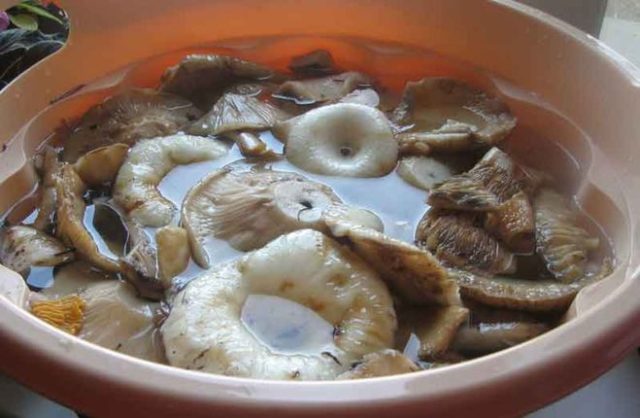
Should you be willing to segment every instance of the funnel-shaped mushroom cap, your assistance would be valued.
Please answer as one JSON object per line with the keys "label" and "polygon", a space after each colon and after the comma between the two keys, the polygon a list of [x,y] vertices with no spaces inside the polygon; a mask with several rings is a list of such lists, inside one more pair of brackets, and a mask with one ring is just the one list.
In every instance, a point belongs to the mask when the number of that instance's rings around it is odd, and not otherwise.
{"label": "funnel-shaped mushroom cap", "polygon": [[[161,328],[169,363],[175,366],[219,374],[269,379],[325,380],[333,379],[367,354],[392,346],[396,322],[391,296],[376,272],[349,250],[321,233],[306,228],[283,236],[235,261],[217,266],[192,281],[174,300],[171,312]],[[306,347],[304,352],[273,348],[266,344],[264,339],[250,330],[251,318],[245,322],[242,312],[251,295],[267,295],[281,298],[311,310],[329,325],[321,331],[327,339]],[[280,319],[292,323],[293,329],[289,333],[304,333],[295,316],[290,315]]]}
{"label": "funnel-shaped mushroom cap", "polygon": [[378,177],[386,175],[396,166],[398,155],[397,143],[393,137],[390,125],[383,113],[376,109],[365,105],[348,103],[339,103],[318,108],[276,126],[276,134],[286,143],[285,154],[288,160],[302,169],[313,173],[338,176],[359,177]]}

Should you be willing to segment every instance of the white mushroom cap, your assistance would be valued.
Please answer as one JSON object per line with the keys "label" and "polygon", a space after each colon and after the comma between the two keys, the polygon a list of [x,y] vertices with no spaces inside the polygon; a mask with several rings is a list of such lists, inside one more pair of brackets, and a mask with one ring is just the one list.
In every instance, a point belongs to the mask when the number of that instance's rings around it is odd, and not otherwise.
{"label": "white mushroom cap", "polygon": [[140,141],[130,151],[117,176],[113,190],[113,199],[126,210],[133,220],[144,226],[151,226],[158,227],[166,225],[171,221],[175,211],[174,205],[161,195],[157,187],[163,177],[177,165],[215,159],[222,156],[228,152],[228,147],[220,141],[207,138],[180,134],[171,136],[156,138]]}
{"label": "white mushroom cap", "polygon": [[384,114],[375,108],[359,104],[347,103],[340,103],[314,109],[298,117],[283,123],[275,131],[286,143],[285,155],[291,163],[309,172],[320,174],[354,177],[376,177],[385,175],[395,168],[398,155],[398,148],[389,123]]}
{"label": "white mushroom cap", "polygon": [[[306,229],[285,235],[238,260],[208,271],[194,280],[176,296],[170,313],[161,329],[168,359],[171,365],[218,374],[269,379],[325,380],[334,378],[363,356],[389,347],[393,342],[396,321],[391,296],[377,274],[350,251],[319,232]],[[334,328],[328,327],[329,346],[307,347],[304,352],[281,352],[273,350],[253,334],[241,321],[241,312],[249,295],[265,295],[278,296],[311,309]]]}

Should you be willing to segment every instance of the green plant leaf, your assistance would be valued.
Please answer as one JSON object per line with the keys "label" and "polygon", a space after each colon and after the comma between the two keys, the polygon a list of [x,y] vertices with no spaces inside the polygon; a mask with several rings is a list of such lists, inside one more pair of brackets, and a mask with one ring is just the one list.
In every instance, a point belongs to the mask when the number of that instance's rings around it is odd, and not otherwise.
{"label": "green plant leaf", "polygon": [[28,3],[24,2],[15,6],[16,8],[24,10],[36,15],[55,21],[61,24],[64,24],[60,19],[46,10],[38,6]]}
{"label": "green plant leaf", "polygon": [[10,15],[10,20],[16,27],[32,31],[38,30],[38,23],[37,19],[33,16],[28,14],[17,14],[15,15]]}

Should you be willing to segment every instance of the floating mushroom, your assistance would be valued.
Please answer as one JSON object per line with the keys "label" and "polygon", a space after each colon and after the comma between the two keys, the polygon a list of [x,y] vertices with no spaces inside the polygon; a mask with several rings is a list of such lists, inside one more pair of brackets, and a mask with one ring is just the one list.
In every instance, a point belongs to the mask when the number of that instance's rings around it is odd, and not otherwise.
{"label": "floating mushroom", "polygon": [[238,83],[273,79],[275,75],[273,71],[258,64],[228,56],[214,55],[188,55],[177,65],[167,69],[162,77],[161,91],[177,94],[188,99],[204,111],[208,111],[211,107],[222,95],[227,88],[234,84]]}
{"label": "floating mushroom", "polygon": [[188,128],[188,132],[195,135],[217,135],[232,131],[251,130],[262,130],[271,128],[277,122],[288,119],[290,116],[282,110],[272,105],[253,96],[238,94],[226,93],[218,100],[210,111],[195,122]]}
{"label": "floating mushroom", "polygon": [[225,134],[225,136],[233,140],[243,156],[251,158],[254,157],[276,157],[276,154],[268,148],[266,143],[256,134],[249,132],[233,132]]}
{"label": "floating mushroom", "polygon": [[287,81],[281,85],[279,89],[274,93],[275,97],[288,100],[291,100],[300,105],[307,105],[337,101],[358,88],[366,87],[370,86],[373,82],[371,78],[364,74],[356,72],[347,72],[345,73],[319,78],[291,81]]}
{"label": "floating mushroom", "polygon": [[32,314],[47,323],[73,335],[77,335],[83,325],[86,304],[84,300],[76,295],[70,295],[60,299],[50,300],[37,300],[32,302],[30,307]]}
{"label": "floating mushroom", "polygon": [[398,374],[415,372],[421,370],[419,366],[401,353],[392,349],[387,349],[379,352],[371,353],[364,356],[361,362],[356,363],[352,369],[340,375],[335,379],[339,380],[368,378],[393,375]]}
{"label": "floating mushroom", "polygon": [[18,225],[6,228],[0,231],[0,260],[3,265],[19,273],[24,277],[28,276],[31,267],[54,266],[71,261],[74,257],[73,249],[68,248],[60,241],[32,227]]}
{"label": "floating mushroom", "polygon": [[397,292],[409,302],[419,304],[460,305],[460,301],[457,286],[437,259],[430,253],[415,246],[389,237],[371,228],[342,220],[331,220],[327,223],[334,237],[347,239],[354,251],[375,269],[393,290]]}
{"label": "floating mushroom", "polygon": [[536,243],[537,249],[544,259],[549,270],[555,278],[563,282],[573,282],[582,278],[585,274],[585,269],[588,258],[588,253],[598,248],[600,239],[592,236],[585,230],[578,225],[578,215],[576,211],[571,209],[566,199],[558,193],[548,188],[543,188],[537,195],[534,201],[536,228]]}
{"label": "floating mushroom", "polygon": [[418,338],[420,344],[418,350],[418,355],[422,361],[436,362],[447,359],[447,355],[460,327],[469,319],[469,310],[461,306],[455,306],[439,307],[435,306],[433,307],[409,308],[399,311],[398,315],[400,324],[404,324],[404,329]]}
{"label": "floating mushroom", "polygon": [[355,90],[341,98],[338,102],[341,103],[349,103],[365,105],[371,107],[377,108],[380,104],[380,97],[374,89],[368,88],[366,89],[361,89]]}
{"label": "floating mushroom", "polygon": [[397,136],[401,149],[408,147],[415,147],[418,142],[433,150],[447,152],[457,152],[492,146],[504,139],[516,125],[516,119],[509,111],[508,107],[499,100],[460,81],[443,78],[426,78],[418,82],[408,82],[401,103],[393,112],[393,121],[401,127],[401,132]]}
{"label": "floating mushroom", "polygon": [[419,223],[416,232],[416,240],[420,245],[433,252],[437,258],[449,265],[489,274],[512,273],[516,271],[516,258],[504,246],[482,228],[477,226],[478,220],[474,214],[438,211],[432,209],[427,212]]}
{"label": "floating mushroom", "polygon": [[193,256],[196,262],[203,267],[211,265],[204,243],[211,238],[222,239],[238,251],[247,251],[259,248],[280,235],[300,229],[309,228],[327,232],[325,216],[333,218],[351,218],[355,221],[381,228],[381,222],[371,212],[360,210],[337,207],[341,202],[337,195],[327,186],[311,181],[295,173],[256,169],[249,171],[241,171],[224,169],[208,175],[188,192],[183,205],[181,223],[188,233]]}
{"label": "floating mushroom", "polygon": [[[195,279],[175,297],[171,311],[161,328],[169,363],[175,366],[200,370],[211,373],[258,378],[313,380],[333,379],[366,354],[391,347],[396,320],[391,298],[384,284],[373,270],[347,249],[319,232],[307,229],[285,235],[238,260],[218,266]],[[242,306],[251,294],[279,296],[311,309],[331,325],[325,330],[329,344],[310,347],[303,353],[274,351],[247,329],[241,319]]]}
{"label": "floating mushroom", "polygon": [[503,323],[482,323],[475,325],[463,326],[459,330],[453,341],[452,348],[456,351],[466,355],[474,356],[496,352],[525,342],[540,335],[549,330],[549,326],[543,323],[537,322],[505,322]]}
{"label": "floating mushroom", "polygon": [[512,197],[497,207],[495,211],[487,213],[484,228],[498,238],[510,249],[519,254],[532,254],[535,249],[535,225],[532,207],[528,197],[524,192],[520,191]]}
{"label": "floating mushroom", "polygon": [[534,170],[526,169],[513,161],[507,154],[497,148],[491,148],[483,157],[470,171],[452,177],[435,187],[429,195],[428,203],[434,207],[440,208],[476,211],[482,211],[495,210],[499,204],[509,199],[522,190],[530,195],[540,185],[543,180]]}
{"label": "floating mushroom", "polygon": [[382,112],[371,107],[357,104],[341,103],[318,108],[278,125],[275,132],[286,143],[285,154],[289,161],[300,168],[313,173],[354,177],[378,177],[389,173],[397,164],[397,146],[387,119]]}
{"label": "floating mushroom", "polygon": [[112,272],[118,272],[120,268],[117,260],[106,256],[100,252],[98,247],[83,223],[86,206],[83,196],[87,188],[71,165],[66,164],[62,168],[56,185],[57,201],[57,234],[66,244],[75,249],[76,252],[100,268]]}
{"label": "floating mushroom", "polygon": [[127,155],[129,149],[128,145],[119,143],[94,149],[79,158],[74,165],[75,170],[85,184],[91,187],[98,187],[107,184],[111,184],[116,176]]}
{"label": "floating mushroom", "polygon": [[129,284],[116,280],[109,280],[91,284],[77,296],[85,302],[83,325],[78,336],[83,339],[107,348],[147,360],[159,362],[165,362],[161,347],[155,337],[154,312],[160,306],[137,298],[133,289]]}
{"label": "floating mushroom", "polygon": [[201,116],[201,112],[197,109],[187,100],[174,95],[146,89],[131,89],[123,93],[109,98],[104,102],[93,107],[87,111],[81,119],[78,125],[64,143],[63,160],[69,162],[74,162],[81,156],[94,149],[117,143],[125,144],[130,146],[140,139],[169,135],[175,133]]}
{"label": "floating mushroom", "polygon": [[46,232],[52,232],[54,228],[57,202],[56,193],[56,179],[61,168],[61,164],[58,158],[58,153],[51,147],[47,146],[42,154],[41,177],[40,187],[42,192],[38,208],[38,213],[33,225],[36,229]]}
{"label": "floating mushroom", "polygon": [[591,274],[571,283],[563,283],[553,280],[531,280],[502,277],[488,277],[461,270],[450,270],[450,274],[457,281],[462,295],[479,302],[494,307],[516,309],[532,312],[541,312],[560,311],[565,309],[570,305],[578,291],[588,285],[596,282],[610,274],[612,270],[611,264],[605,261],[599,272]]}
{"label": "floating mushroom", "polygon": [[172,219],[175,212],[175,207],[172,203],[161,195],[157,187],[163,177],[177,165],[215,159],[222,156],[228,152],[228,147],[218,140],[181,134],[167,137],[155,138],[141,141],[131,149],[117,176],[113,191],[113,198],[128,214],[130,218],[144,226],[150,226],[159,227],[168,224]]}
{"label": "floating mushroom", "polygon": [[431,190],[438,184],[457,174],[459,174],[471,168],[473,163],[473,155],[456,154],[452,155],[413,156],[411,156],[401,158],[397,168],[397,172],[405,181],[414,186],[424,190]]}
{"label": "floating mushroom", "polygon": [[189,248],[189,244],[187,231],[181,227],[171,226],[165,226],[156,231],[155,237],[157,250],[158,271],[158,275],[165,288],[169,288],[171,284],[171,279],[183,272],[187,267],[191,256]]}
{"label": "floating mushroom", "polygon": [[289,65],[289,69],[294,73],[307,76],[314,76],[330,74],[336,72],[335,63],[332,56],[329,51],[322,49],[317,49],[303,55],[296,56],[292,58]]}
{"label": "floating mushroom", "polygon": [[135,288],[137,295],[148,300],[157,301],[161,300],[164,295],[165,285],[160,279],[158,271],[158,265],[157,250],[153,244],[152,239],[141,226],[132,221],[127,222],[128,240],[127,245],[128,251],[125,256],[120,259],[120,267],[123,274],[127,281]]}

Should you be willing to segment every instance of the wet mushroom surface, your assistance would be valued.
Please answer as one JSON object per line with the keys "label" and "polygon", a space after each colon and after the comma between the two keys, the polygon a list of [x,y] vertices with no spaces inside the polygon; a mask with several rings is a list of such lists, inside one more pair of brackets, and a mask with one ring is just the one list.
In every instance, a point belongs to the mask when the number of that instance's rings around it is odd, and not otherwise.
{"label": "wet mushroom surface", "polygon": [[610,275],[616,265],[605,235],[552,173],[525,164],[504,145],[520,122],[501,95],[457,79],[425,76],[403,81],[404,89],[384,85],[383,80],[340,62],[327,50],[312,49],[274,67],[224,55],[187,55],[166,70],[154,88],[127,87],[87,109],[64,133],[44,142],[32,162],[40,181],[33,192],[5,214],[0,232],[0,262],[25,280],[0,286],[14,291],[20,306],[51,326],[97,345],[146,360],[201,372],[251,378],[301,381],[361,379],[443,367],[509,348],[536,338],[567,320],[565,314],[580,290]]}

